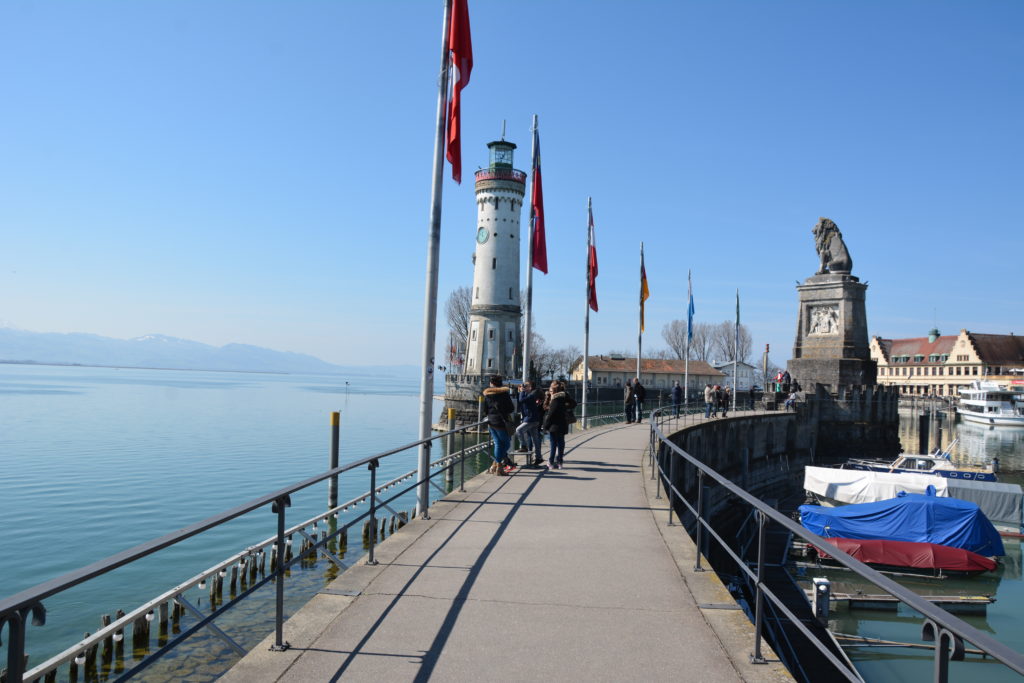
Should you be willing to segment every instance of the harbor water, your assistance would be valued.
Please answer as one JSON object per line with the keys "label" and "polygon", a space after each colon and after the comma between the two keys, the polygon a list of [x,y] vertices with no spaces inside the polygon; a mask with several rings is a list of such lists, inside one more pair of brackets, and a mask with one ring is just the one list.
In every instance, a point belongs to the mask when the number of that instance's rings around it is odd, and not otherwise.
{"label": "harbor water", "polygon": [[[330,412],[341,411],[340,461],[342,465],[417,440],[419,381],[413,376],[318,376],[0,364],[0,545],[4,556],[0,577],[5,597],[325,471],[329,466]],[[98,630],[101,615],[134,608],[235,553],[275,535],[277,518],[267,509],[254,512],[46,600],[47,625],[28,627],[26,650],[31,668],[75,643],[86,633]],[[234,657],[221,642],[200,631],[186,654],[174,654],[178,661],[151,667],[144,676],[155,679],[187,673],[192,680],[212,680]],[[217,621],[245,647],[252,647],[273,630],[273,602],[250,598]],[[322,559],[315,565],[294,568],[285,586],[289,613],[309,599],[336,571]],[[286,516],[290,524],[301,522],[327,509],[326,481],[294,495]],[[378,483],[416,468],[416,449],[381,460]],[[361,469],[340,476],[339,501],[349,500],[369,490],[368,473]],[[347,561],[363,553],[360,528],[351,530]],[[208,599],[203,590],[187,596],[204,608]],[[408,510],[416,504],[411,495],[397,509]],[[471,463],[466,474],[474,474],[480,463]]]}
{"label": "harbor water", "polygon": [[[906,576],[891,576],[899,583],[923,595],[958,596],[992,596],[995,600],[980,614],[957,614],[960,618],[1019,652],[1024,652],[1024,616],[1020,607],[1024,602],[1024,584],[1020,539],[1004,537],[1005,555],[996,570],[974,577],[937,579]],[[944,416],[931,424],[929,447],[947,447],[952,443],[951,457],[955,462],[983,465],[998,456],[1001,469],[1000,482],[1024,484],[1024,429],[984,426],[953,421]],[[830,614],[830,627],[833,632],[902,643],[921,643],[921,616],[901,604],[896,612],[840,607]],[[930,678],[934,653],[930,650],[875,645],[849,648],[848,653],[865,680],[872,682],[895,682]],[[970,654],[964,662],[951,662],[950,680],[1021,681],[1020,676],[993,660]],[[807,587],[812,577],[822,576],[831,579],[834,593],[881,593],[869,583],[852,579],[850,572],[839,570],[808,570],[800,572],[800,582]],[[919,440],[919,411],[901,410],[900,437],[905,453],[917,452]]]}

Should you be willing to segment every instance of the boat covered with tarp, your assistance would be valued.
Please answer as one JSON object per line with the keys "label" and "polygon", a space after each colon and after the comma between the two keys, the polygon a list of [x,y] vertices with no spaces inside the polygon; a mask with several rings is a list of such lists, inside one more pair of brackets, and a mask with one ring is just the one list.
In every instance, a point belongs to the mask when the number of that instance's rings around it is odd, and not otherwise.
{"label": "boat covered with tarp", "polygon": [[943,477],[911,476],[903,474],[811,466],[805,466],[804,489],[824,505],[843,505],[873,502],[891,499],[903,492],[910,494],[924,494],[930,487],[934,488],[937,496],[955,498],[975,503],[997,528],[1019,534],[1024,517],[1024,491],[1019,484],[1011,483],[957,480]]}
{"label": "boat covered with tarp", "polygon": [[878,538],[921,543],[931,543],[964,549],[985,556],[1003,556],[1005,552],[999,533],[976,504],[958,499],[928,495],[902,493],[892,499],[833,508],[814,505],[802,505],[799,509],[801,523],[807,529],[825,538],[874,539]]}
{"label": "boat covered with tarp", "polygon": [[[993,559],[964,549],[932,543],[901,541],[886,539],[868,539],[828,538],[829,542],[853,557],[876,568],[883,569],[895,568],[919,571],[929,571],[939,574],[971,575],[994,570],[998,564]],[[819,558],[827,560],[831,557],[825,549],[816,547]]]}

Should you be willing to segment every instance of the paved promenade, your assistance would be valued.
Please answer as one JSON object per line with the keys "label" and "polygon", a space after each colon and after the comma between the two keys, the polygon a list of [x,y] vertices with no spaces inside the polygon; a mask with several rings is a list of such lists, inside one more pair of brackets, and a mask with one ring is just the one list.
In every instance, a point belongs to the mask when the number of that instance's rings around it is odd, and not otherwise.
{"label": "paved promenade", "polygon": [[664,500],[654,500],[643,456],[649,435],[646,425],[617,425],[572,435],[567,441],[565,468],[560,470],[523,470],[508,478],[482,474],[467,484],[466,494],[454,494],[431,509],[431,520],[415,520],[378,547],[378,566],[356,565],[332,583],[285,624],[286,652],[268,652],[272,635],[222,678],[227,681],[604,681],[790,681],[781,664],[751,665],[752,628],[741,612],[731,608],[731,599],[712,572],[693,573],[693,545],[678,526],[667,527]]}

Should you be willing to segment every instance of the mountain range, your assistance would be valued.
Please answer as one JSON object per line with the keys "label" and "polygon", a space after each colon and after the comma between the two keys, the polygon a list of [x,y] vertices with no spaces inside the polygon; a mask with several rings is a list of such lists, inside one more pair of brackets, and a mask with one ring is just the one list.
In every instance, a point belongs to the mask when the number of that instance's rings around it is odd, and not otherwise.
{"label": "mountain range", "polygon": [[0,328],[0,362],[56,364],[232,371],[332,374],[394,374],[414,376],[419,372],[415,366],[342,366],[329,363],[307,354],[279,351],[250,345],[233,343],[218,347],[194,341],[156,334],[125,340],[84,333],[42,333],[10,328]]}

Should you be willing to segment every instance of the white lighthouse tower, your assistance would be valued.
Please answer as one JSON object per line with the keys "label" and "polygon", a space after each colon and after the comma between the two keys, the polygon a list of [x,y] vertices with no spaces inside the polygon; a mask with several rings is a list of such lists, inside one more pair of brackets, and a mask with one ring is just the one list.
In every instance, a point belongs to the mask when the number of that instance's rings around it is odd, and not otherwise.
{"label": "white lighthouse tower", "polygon": [[513,155],[516,145],[503,139],[489,143],[489,167],[476,172],[475,189],[478,209],[473,284],[464,371],[467,375],[484,376],[499,374],[507,378],[516,375],[518,370],[520,337],[520,218],[525,192],[526,173],[513,168]]}

